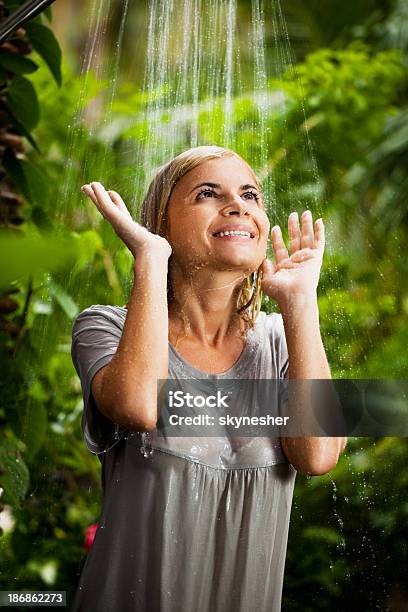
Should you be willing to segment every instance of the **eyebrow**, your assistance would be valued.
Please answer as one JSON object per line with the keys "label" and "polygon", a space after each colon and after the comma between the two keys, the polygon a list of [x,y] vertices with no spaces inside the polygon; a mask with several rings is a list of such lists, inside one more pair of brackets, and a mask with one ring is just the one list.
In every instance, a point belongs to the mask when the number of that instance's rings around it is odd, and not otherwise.
{"label": "eyebrow", "polygon": [[[194,187],[190,192],[190,194],[195,190],[200,187],[205,186],[207,186],[215,188],[221,188],[221,185],[216,183],[208,182],[204,182]],[[242,190],[250,188],[256,189],[258,192],[259,190],[256,186],[249,184],[244,184],[246,185],[241,185],[239,189]]]}

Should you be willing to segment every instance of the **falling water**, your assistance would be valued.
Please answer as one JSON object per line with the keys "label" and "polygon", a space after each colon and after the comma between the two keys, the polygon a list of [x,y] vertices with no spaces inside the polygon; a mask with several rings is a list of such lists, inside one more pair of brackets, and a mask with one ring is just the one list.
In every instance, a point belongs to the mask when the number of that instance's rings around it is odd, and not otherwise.
{"label": "falling water", "polygon": [[[103,0],[99,3],[94,0],[90,9],[88,33],[86,39],[86,47],[84,52],[80,75],[82,84],[76,106],[73,111],[72,121],[69,128],[66,156],[67,161],[64,181],[61,187],[59,195],[57,210],[62,225],[62,215],[66,213],[66,207],[70,197],[73,195],[73,191],[77,188],[78,170],[74,162],[74,151],[81,137],[80,129],[84,120],[86,108],[85,100],[89,82],[89,76],[92,70],[101,77],[101,62],[98,62],[98,58],[101,58],[101,48],[104,30],[106,29],[106,19],[108,4],[108,0]],[[88,126],[90,135],[93,127]]]}
{"label": "falling water", "polygon": [[252,34],[251,39],[253,47],[254,65],[254,91],[259,93],[259,136],[261,152],[261,170],[265,167],[267,160],[267,154],[265,133],[266,127],[267,97],[267,81],[264,42],[265,34],[264,17],[262,3],[258,0],[253,0],[252,5]]}
{"label": "falling water", "polygon": [[[269,76],[266,71],[265,50],[265,19],[270,18],[274,3],[266,8],[261,0],[253,0],[251,11],[251,28],[248,34],[248,47],[252,50],[253,82],[242,85],[236,0],[212,1],[201,7],[201,0],[185,0],[178,2],[155,1],[150,4],[147,28],[147,49],[143,90],[148,98],[142,117],[134,118],[147,126],[143,140],[136,145],[134,166],[144,168],[144,182],[135,174],[133,191],[142,195],[155,169],[183,148],[212,143],[233,148],[243,136],[235,129],[234,110],[235,101],[246,98],[254,104],[257,114],[251,125],[254,141],[258,144],[259,158],[256,170],[261,179],[269,176],[268,161],[269,156],[267,132],[271,129],[267,124],[267,113],[282,103],[282,92],[268,90],[267,84]],[[270,185],[272,177],[268,177],[265,192],[268,201],[273,200],[273,213],[279,219],[281,214]],[[289,63],[287,50],[281,57],[285,57],[285,62],[276,73],[281,72]],[[285,49],[289,42],[279,42],[279,49]],[[219,117],[224,128],[219,132]],[[275,23],[275,29],[282,26]]]}
{"label": "falling water", "polygon": [[[273,159],[275,152],[270,150],[273,125],[272,110],[285,106],[285,97],[281,91],[268,87],[268,80],[294,66],[285,22],[278,0],[252,0],[247,43],[244,56],[252,62],[252,80],[242,83],[241,48],[243,37],[235,0],[211,0],[204,4],[199,0],[152,0],[148,5],[145,29],[146,48],[144,76],[140,91],[141,98],[145,102],[127,120],[127,125],[139,137],[122,144],[123,156],[127,158],[129,167],[136,169],[118,181],[115,171],[106,164],[106,154],[120,133],[114,109],[120,84],[119,66],[123,35],[126,29],[128,2],[124,3],[122,16],[114,54],[106,46],[106,33],[111,6],[110,0],[93,0],[89,17],[89,33],[81,71],[82,87],[74,114],[68,146],[66,176],[59,195],[59,211],[63,216],[72,198],[77,198],[79,185],[90,180],[115,181],[112,187],[125,194],[134,215],[138,218],[141,200],[155,169],[183,149],[201,144],[216,144],[234,149],[250,138],[255,144],[253,160],[249,160],[262,181],[271,222],[286,226],[286,215],[274,192]],[[89,176],[90,159],[80,168],[73,162],[74,152],[78,147],[85,120],[90,138],[96,137],[105,149],[98,160],[99,176]],[[254,106],[255,112],[241,130],[234,117],[235,105],[248,101]],[[308,130],[298,133],[311,164],[310,183],[319,182]],[[266,24],[274,32],[276,61],[267,69],[265,53]],[[90,102],[87,98],[90,76],[101,85],[101,93]],[[284,164],[290,193],[290,164]]]}
{"label": "falling water", "polygon": [[225,108],[224,115],[225,119],[224,124],[224,138],[225,146],[230,145],[231,133],[232,98],[233,63],[234,40],[235,30],[236,8],[234,0],[228,0],[227,27],[227,37],[226,60],[226,76],[225,99]]}
{"label": "falling water", "polygon": [[[101,131],[102,138],[105,136],[104,140],[109,142],[110,140],[109,128],[112,121],[113,109],[113,105],[117,89],[119,70],[119,66],[126,21],[128,13],[129,0],[124,0],[123,4],[123,8],[118,35],[115,46],[114,58],[109,81],[109,85],[107,97],[108,101],[107,105],[107,109],[103,114],[103,119]],[[101,171],[102,175],[105,167],[106,160],[106,156],[104,154],[101,165]]]}

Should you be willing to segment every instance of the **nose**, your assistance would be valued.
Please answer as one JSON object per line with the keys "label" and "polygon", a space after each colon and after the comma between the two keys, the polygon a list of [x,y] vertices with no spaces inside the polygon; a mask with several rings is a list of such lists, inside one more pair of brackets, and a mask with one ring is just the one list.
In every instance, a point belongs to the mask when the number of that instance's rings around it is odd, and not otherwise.
{"label": "nose", "polygon": [[238,196],[234,196],[231,201],[224,209],[224,214],[231,215],[238,214],[239,216],[249,214],[245,203],[243,199]]}

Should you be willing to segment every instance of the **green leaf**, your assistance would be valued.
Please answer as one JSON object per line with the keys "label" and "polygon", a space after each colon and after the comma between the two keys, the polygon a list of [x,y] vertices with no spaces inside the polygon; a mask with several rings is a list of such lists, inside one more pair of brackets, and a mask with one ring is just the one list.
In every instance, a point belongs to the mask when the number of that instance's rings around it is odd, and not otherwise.
{"label": "green leaf", "polygon": [[3,166],[14,182],[19,188],[21,192],[30,203],[35,204],[46,209],[49,199],[49,184],[48,179],[44,172],[36,165],[30,161],[16,158],[11,149],[6,149],[3,161]]}
{"label": "green leaf", "polygon": [[317,527],[311,526],[304,529],[303,533],[304,537],[311,540],[322,541],[326,542],[329,544],[339,544],[341,540],[341,535],[335,530],[331,528],[325,527],[320,525]]}
{"label": "green leaf", "polygon": [[60,87],[62,82],[61,67],[61,58],[62,56],[59,44],[52,31],[46,26],[36,23],[30,23],[26,24],[27,33],[34,48],[44,60],[47,64],[58,85]]}
{"label": "green leaf", "polygon": [[15,156],[11,149],[6,148],[2,162],[3,166],[7,173],[18,187],[23,195],[28,199],[30,198],[30,194],[28,185],[23,169],[19,160]]}
{"label": "green leaf", "polygon": [[55,299],[69,318],[72,319],[79,313],[79,308],[70,295],[57,283],[54,280],[50,279],[48,285],[50,293]]}
{"label": "green leaf", "polygon": [[73,236],[78,240],[78,254],[75,267],[76,271],[82,270],[93,261],[97,253],[101,254],[103,251],[103,242],[99,233],[94,230],[87,230]]}
{"label": "green leaf", "polygon": [[0,84],[6,83],[7,81],[7,72],[5,69],[0,66]]}
{"label": "green leaf", "polygon": [[0,257],[7,262],[7,266],[2,266],[0,272],[0,288],[9,286],[11,282],[19,280],[26,281],[31,277],[39,273],[50,272],[70,263],[76,258],[77,242],[70,237],[66,238],[55,235],[38,235],[22,236],[3,229],[0,233]]}
{"label": "green leaf", "polygon": [[26,137],[27,139],[36,150],[37,152],[41,154],[41,151],[31,133],[26,129],[24,125],[20,123],[18,119],[11,113],[11,115],[15,124],[15,125],[22,135]]}
{"label": "green leaf", "polygon": [[0,438],[0,486],[4,491],[0,501],[19,507],[21,501],[27,493],[29,482],[29,472],[27,466],[21,458],[19,450],[11,440],[2,435]]}
{"label": "green leaf", "polygon": [[20,401],[17,406],[13,406],[12,410],[7,410],[7,419],[9,424],[18,438],[23,441],[26,446],[26,451],[28,462],[32,459],[41,447],[45,437],[48,423],[47,412],[44,403],[36,401],[30,398],[22,402]]}
{"label": "green leaf", "polygon": [[30,202],[45,207],[47,206],[49,199],[49,184],[48,179],[44,172],[35,164],[28,160],[19,160],[26,180],[28,185],[29,197]]}
{"label": "green leaf", "polygon": [[29,133],[38,123],[40,115],[40,111],[36,92],[31,82],[27,79],[23,77],[15,77],[7,91],[8,104],[8,108],[10,112]]}
{"label": "green leaf", "polygon": [[17,75],[21,75],[35,72],[38,68],[37,64],[31,60],[21,55],[14,53],[0,53],[0,65],[7,70],[16,74]]}
{"label": "green leaf", "polygon": [[27,139],[39,154],[41,152],[35,140],[28,130],[25,127],[16,117],[12,112],[11,109],[6,107],[9,117],[10,122],[14,124],[14,125],[20,133],[22,135],[27,138]]}

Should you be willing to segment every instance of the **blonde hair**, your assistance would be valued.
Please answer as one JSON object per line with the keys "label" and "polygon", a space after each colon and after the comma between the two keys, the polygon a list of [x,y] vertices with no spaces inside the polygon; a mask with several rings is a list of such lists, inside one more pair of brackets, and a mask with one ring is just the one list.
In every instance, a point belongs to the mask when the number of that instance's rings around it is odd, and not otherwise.
{"label": "blonde hair", "polygon": [[[260,191],[260,184],[253,170],[245,160],[232,150],[216,146],[198,146],[183,152],[165,164],[159,167],[149,186],[142,204],[140,223],[150,231],[164,237],[166,232],[166,216],[168,204],[175,184],[188,172],[206,161],[227,156],[235,156],[246,164],[252,172],[257,186]],[[261,308],[262,299],[261,278],[260,267],[258,270],[252,273],[244,279],[237,301],[237,312],[243,321],[246,329],[253,327]],[[173,295],[170,278],[168,273],[167,289],[168,299]]]}

